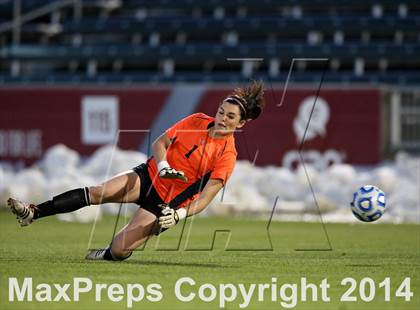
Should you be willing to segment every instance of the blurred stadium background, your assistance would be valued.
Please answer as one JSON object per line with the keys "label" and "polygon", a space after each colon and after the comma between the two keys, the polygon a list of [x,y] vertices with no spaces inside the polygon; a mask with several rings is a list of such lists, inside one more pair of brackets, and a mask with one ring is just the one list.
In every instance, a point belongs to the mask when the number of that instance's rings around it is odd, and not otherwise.
{"label": "blurred stadium background", "polygon": [[[218,197],[208,212],[219,214],[269,214],[277,197],[276,219],[319,221],[318,211],[306,175],[307,171],[319,206],[326,221],[356,221],[348,210],[353,191],[364,184],[375,184],[387,192],[389,209],[383,221],[420,223],[420,51],[420,2],[412,0],[400,1],[355,0],[335,1],[324,0],[244,1],[91,0],[81,1],[0,0],[0,197],[3,205],[8,195],[37,202],[73,187],[100,182],[106,177],[132,167],[146,158],[151,141],[170,125],[186,115],[198,111],[213,115],[217,105],[232,88],[256,78],[266,82],[267,109],[263,117],[237,134],[237,146],[240,159],[221,203]],[[93,219],[88,209],[62,218],[85,220]],[[302,150],[300,145],[314,101],[319,96]],[[300,164],[299,149],[306,164],[306,173]],[[115,212],[115,205],[102,209]]]}

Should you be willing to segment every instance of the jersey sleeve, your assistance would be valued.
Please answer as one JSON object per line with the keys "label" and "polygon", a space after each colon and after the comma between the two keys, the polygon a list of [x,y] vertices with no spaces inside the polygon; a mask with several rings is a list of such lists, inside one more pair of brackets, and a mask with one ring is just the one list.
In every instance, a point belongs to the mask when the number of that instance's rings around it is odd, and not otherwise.
{"label": "jersey sleeve", "polygon": [[236,161],[236,153],[232,151],[227,151],[219,158],[215,164],[213,171],[210,176],[210,179],[221,179],[223,183],[223,185],[226,185],[226,183],[230,177],[233,171]]}
{"label": "jersey sleeve", "polygon": [[191,116],[188,116],[177,122],[169,128],[166,130],[166,134],[170,140],[171,139],[175,137],[177,131],[185,129],[186,124],[190,122]]}
{"label": "jersey sleeve", "polygon": [[194,128],[194,120],[199,116],[201,116],[201,113],[196,113],[191,115],[190,115],[182,119],[166,130],[165,132],[169,139],[171,139],[175,137],[177,131],[190,129]]}

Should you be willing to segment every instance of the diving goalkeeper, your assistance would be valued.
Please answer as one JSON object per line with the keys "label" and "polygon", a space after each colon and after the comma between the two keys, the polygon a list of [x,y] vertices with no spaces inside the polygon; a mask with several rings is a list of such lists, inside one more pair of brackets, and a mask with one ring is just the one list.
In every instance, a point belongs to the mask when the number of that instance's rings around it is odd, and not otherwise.
{"label": "diving goalkeeper", "polygon": [[147,162],[113,177],[100,185],[70,190],[40,204],[28,204],[12,198],[8,198],[8,205],[22,226],[26,226],[44,217],[60,213],[71,212],[86,206],[112,202],[127,203],[137,203],[140,207],[135,213],[129,223],[115,236],[110,245],[102,249],[92,250],[87,254],[86,259],[95,260],[109,260],[120,261],[128,258],[136,248],[145,242],[148,238],[176,225],[180,221],[187,217],[199,213],[206,207],[225,184],[232,173],[236,161],[237,153],[235,148],[234,131],[243,127],[249,121],[255,120],[261,114],[264,103],[262,82],[253,82],[245,88],[237,88],[219,104],[215,117],[211,117],[202,113],[193,114],[183,119],[164,132],[152,145],[153,155]]}

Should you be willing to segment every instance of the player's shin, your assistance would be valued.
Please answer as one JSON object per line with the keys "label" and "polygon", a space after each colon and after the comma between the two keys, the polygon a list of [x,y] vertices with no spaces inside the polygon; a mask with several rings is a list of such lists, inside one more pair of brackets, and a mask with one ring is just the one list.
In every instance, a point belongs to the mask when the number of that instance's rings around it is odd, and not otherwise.
{"label": "player's shin", "polygon": [[61,213],[66,213],[75,211],[83,207],[90,205],[89,190],[86,186],[85,188],[80,188],[68,191],[57,196],[54,196],[52,200],[49,200],[36,206],[36,210],[34,214],[34,219]]}

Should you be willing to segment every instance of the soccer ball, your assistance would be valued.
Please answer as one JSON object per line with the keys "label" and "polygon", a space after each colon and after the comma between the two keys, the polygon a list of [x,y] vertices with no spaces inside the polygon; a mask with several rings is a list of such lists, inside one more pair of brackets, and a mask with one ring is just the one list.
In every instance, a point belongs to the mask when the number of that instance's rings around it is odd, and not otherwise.
{"label": "soccer ball", "polygon": [[352,212],[356,218],[362,221],[367,222],[372,222],[378,220],[384,213],[386,209],[386,203],[385,196],[384,192],[377,187],[372,185],[367,185],[360,187],[360,189],[353,194],[353,201],[350,203]]}

